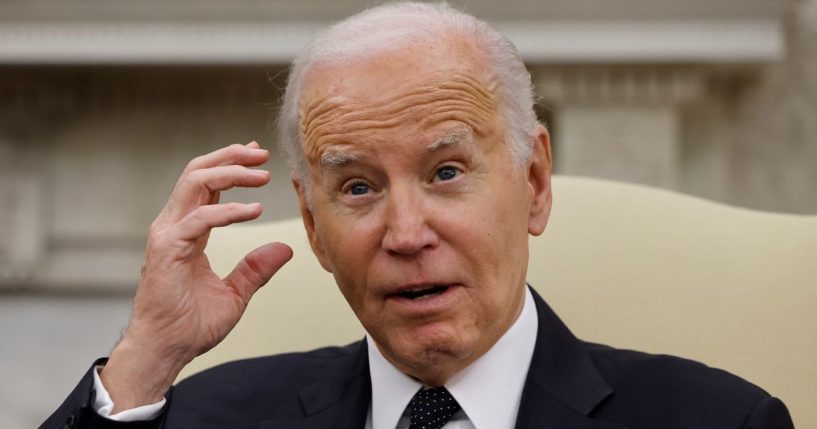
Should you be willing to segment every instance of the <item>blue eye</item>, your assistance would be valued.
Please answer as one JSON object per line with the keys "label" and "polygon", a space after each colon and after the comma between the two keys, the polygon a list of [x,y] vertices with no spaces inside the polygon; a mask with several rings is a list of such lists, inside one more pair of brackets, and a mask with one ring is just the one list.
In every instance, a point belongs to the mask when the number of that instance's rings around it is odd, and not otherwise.
{"label": "blue eye", "polygon": [[438,179],[445,181],[450,180],[457,176],[458,170],[454,167],[449,166],[445,166],[437,170],[436,175]]}
{"label": "blue eye", "polygon": [[368,193],[369,189],[368,185],[364,183],[358,183],[354,184],[350,187],[349,192],[353,195],[362,195]]}

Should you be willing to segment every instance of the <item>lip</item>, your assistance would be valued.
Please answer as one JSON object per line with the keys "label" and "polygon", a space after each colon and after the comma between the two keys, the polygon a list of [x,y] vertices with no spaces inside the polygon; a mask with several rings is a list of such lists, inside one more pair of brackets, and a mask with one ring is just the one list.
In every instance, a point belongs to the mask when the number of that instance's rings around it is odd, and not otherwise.
{"label": "lip", "polygon": [[427,289],[440,286],[452,286],[455,284],[444,282],[419,282],[415,283],[411,283],[400,285],[396,287],[391,288],[386,292],[387,297],[396,296],[401,293],[414,290],[418,290]]}
{"label": "lip", "polygon": [[[462,288],[460,284],[452,283],[430,282],[432,283],[417,283],[402,285],[391,290],[385,297],[387,303],[396,313],[406,316],[419,316],[435,314],[450,308],[457,302],[457,295],[461,292]],[[432,287],[445,286],[448,288],[440,293],[420,299],[412,299],[400,295],[400,293],[414,290],[432,288]]]}

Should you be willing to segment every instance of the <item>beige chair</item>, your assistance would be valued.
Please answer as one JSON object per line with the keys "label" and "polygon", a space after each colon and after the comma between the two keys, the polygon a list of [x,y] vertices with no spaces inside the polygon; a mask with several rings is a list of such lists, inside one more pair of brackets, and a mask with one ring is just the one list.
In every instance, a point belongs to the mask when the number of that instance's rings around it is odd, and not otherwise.
{"label": "beige chair", "polygon": [[[798,428],[817,428],[817,218],[750,211],[647,187],[580,178],[558,177],[554,179],[554,208],[545,235],[531,240],[531,258],[528,279],[578,337],[619,347],[688,357],[738,374],[786,401]],[[300,219],[280,222],[229,227],[213,233],[208,251],[215,269],[225,275],[245,252],[267,241],[281,241],[292,245],[296,256],[254,298],[241,322],[224,342],[189,365],[181,377],[228,360],[351,342],[362,337],[363,330],[328,275],[311,254]]]}

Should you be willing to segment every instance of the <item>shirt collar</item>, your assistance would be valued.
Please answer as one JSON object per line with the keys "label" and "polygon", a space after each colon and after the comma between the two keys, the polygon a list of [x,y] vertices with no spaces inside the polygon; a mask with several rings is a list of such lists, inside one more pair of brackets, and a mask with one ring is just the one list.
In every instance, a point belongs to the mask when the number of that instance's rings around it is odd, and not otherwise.
{"label": "shirt collar", "polygon": [[[488,352],[452,378],[445,386],[460,405],[476,429],[514,428],[523,389],[534,348],[538,327],[538,319],[531,292],[527,288],[522,311],[516,321]],[[395,428],[408,403],[423,384],[398,370],[385,359],[371,337],[367,336],[369,364],[372,387],[371,420],[373,428]]]}

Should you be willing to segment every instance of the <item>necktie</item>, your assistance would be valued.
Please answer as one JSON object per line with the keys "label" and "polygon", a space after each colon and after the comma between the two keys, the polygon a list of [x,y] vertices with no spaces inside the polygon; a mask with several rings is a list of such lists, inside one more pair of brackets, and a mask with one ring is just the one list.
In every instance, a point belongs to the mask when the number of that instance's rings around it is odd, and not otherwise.
{"label": "necktie", "polygon": [[438,388],[426,389],[422,388],[417,392],[409,403],[410,411],[410,425],[409,429],[441,429],[446,423],[461,407],[445,387],[436,387]]}

